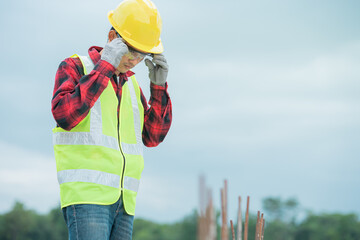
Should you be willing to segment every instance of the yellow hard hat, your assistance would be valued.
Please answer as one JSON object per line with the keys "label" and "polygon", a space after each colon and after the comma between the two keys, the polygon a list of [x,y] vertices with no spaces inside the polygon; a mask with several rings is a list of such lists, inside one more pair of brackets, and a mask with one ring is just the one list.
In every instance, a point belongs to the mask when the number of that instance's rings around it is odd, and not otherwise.
{"label": "yellow hard hat", "polygon": [[154,3],[149,0],[124,0],[115,10],[108,13],[108,18],[111,24],[126,42],[136,49],[145,52],[158,54],[163,52],[163,46],[160,37],[162,26],[162,21],[159,13]]}

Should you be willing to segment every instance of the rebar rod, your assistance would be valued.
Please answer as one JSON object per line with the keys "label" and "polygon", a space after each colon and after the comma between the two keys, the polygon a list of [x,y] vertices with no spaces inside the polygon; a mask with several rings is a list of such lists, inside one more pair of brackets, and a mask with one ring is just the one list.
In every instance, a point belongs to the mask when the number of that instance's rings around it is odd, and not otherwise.
{"label": "rebar rod", "polygon": [[221,240],[228,240],[228,235],[227,218],[227,180],[225,180],[224,183],[224,188],[221,189],[221,201],[222,215],[222,219],[221,236]]}
{"label": "rebar rod", "polygon": [[261,240],[262,236],[263,228],[263,219],[264,215],[262,212],[259,224],[259,240]]}
{"label": "rebar rod", "polygon": [[238,201],[238,208],[237,225],[237,240],[242,240],[242,219],[241,202],[241,196],[239,196]]}
{"label": "rebar rod", "polygon": [[250,198],[248,195],[247,199],[247,203],[246,212],[245,218],[244,233],[244,240],[248,240],[248,230],[249,214],[249,202]]}
{"label": "rebar rod", "polygon": [[205,240],[216,240],[217,233],[216,226],[216,219],[214,210],[212,197],[211,190],[209,190],[209,202],[210,214],[209,219],[210,217],[210,223],[208,235],[208,239]]}
{"label": "rebar rod", "polygon": [[221,192],[221,211],[222,209],[221,213],[222,217],[221,234],[221,240],[228,240],[226,239],[225,230],[225,224],[226,226],[225,217],[225,203],[224,190],[222,187]]}
{"label": "rebar rod", "polygon": [[258,211],[257,214],[257,218],[255,232],[255,240],[259,240],[259,235],[260,237],[259,231],[260,225],[259,227],[260,223],[260,211]]}
{"label": "rebar rod", "polygon": [[234,229],[233,222],[234,221],[230,220],[231,229],[232,235],[232,240],[236,240],[235,237],[235,233]]}

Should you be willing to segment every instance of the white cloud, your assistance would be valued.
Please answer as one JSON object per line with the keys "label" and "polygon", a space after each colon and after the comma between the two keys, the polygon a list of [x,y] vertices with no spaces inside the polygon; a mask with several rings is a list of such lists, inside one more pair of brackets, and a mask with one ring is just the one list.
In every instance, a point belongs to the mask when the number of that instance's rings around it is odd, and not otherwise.
{"label": "white cloud", "polygon": [[[337,90],[352,88],[355,83],[357,87],[360,76],[358,69],[360,62],[359,56],[360,52],[360,42],[349,43],[323,55],[319,55],[305,58],[301,57],[301,52],[294,55],[266,56],[262,59],[249,59],[238,57],[204,59],[189,59],[177,69],[184,70],[189,77],[185,79],[186,83],[191,82],[195,87],[202,86],[204,96],[210,92],[206,91],[211,89],[211,93],[224,94],[231,94],[232,97],[240,96],[245,93],[252,94],[258,94],[275,97],[279,93],[287,96],[291,96],[295,93],[297,97],[306,90],[311,90],[316,98],[316,91],[322,91],[330,89]],[[227,86],[227,91],[223,93],[218,91],[226,88]],[[240,91],[240,94],[234,96],[235,91]],[[293,60],[299,58],[298,62]]]}

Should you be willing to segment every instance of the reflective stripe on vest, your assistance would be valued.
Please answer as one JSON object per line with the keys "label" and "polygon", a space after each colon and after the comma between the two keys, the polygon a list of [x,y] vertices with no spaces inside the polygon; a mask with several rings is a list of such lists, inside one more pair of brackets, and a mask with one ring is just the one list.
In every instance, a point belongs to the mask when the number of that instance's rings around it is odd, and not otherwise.
{"label": "reflective stripe on vest", "polygon": [[[111,187],[116,188],[120,188],[120,176],[115,174],[108,173],[100,171],[85,169],[72,169],[66,170],[59,171],[57,175],[59,184],[70,182],[86,182],[100,184]],[[136,192],[138,192],[140,181],[132,177],[124,176],[124,188]]]}
{"label": "reflective stripe on vest", "polygon": [[[55,132],[53,135],[53,145],[94,145],[106,147],[120,151],[118,140],[115,138],[110,136],[104,135],[102,129],[103,125],[102,120],[100,96],[91,109],[90,120],[90,132]],[[72,169],[68,170],[57,171],[58,179],[59,184],[70,182],[86,182],[100,184],[111,187],[118,188],[120,187],[120,176],[115,174],[108,173],[100,171],[85,169]],[[129,88],[134,121],[134,128],[136,140],[136,144],[130,144],[121,142],[122,151],[126,154],[135,155],[143,155],[142,136],[140,114],[135,88],[133,81],[137,81],[131,77],[127,82]],[[140,180],[128,176],[124,176],[124,188],[136,192],[138,191]],[[94,68],[94,64],[89,56],[79,57],[84,67],[84,75],[88,74]]]}

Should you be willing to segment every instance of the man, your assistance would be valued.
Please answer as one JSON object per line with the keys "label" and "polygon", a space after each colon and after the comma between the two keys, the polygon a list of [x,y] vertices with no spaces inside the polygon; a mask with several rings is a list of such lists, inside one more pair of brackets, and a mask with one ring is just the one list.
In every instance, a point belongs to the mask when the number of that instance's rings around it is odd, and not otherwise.
{"label": "man", "polygon": [[[125,0],[115,10],[110,12],[108,17],[112,27],[108,34],[108,42],[103,49],[99,47],[91,47],[88,52],[89,56],[73,56],[64,60],[57,69],[52,104],[52,112],[58,126],[53,130],[54,147],[62,210],[69,232],[69,239],[131,239],[136,197],[143,167],[142,144],[152,148],[162,142],[170,127],[172,116],[172,106],[167,90],[167,81],[168,65],[162,53],[163,47],[160,37],[162,21],[155,6],[150,0]],[[151,97],[148,105],[131,69],[143,60],[146,55],[153,60],[145,59],[145,63],[149,70]]]}

